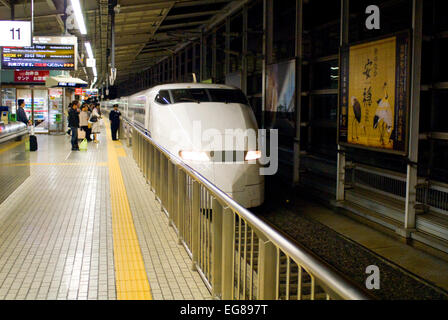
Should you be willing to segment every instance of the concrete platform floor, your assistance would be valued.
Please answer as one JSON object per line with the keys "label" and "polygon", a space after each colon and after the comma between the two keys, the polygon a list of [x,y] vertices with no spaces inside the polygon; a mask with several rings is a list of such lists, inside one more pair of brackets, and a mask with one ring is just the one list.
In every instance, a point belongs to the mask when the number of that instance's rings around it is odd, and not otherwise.
{"label": "concrete platform floor", "polygon": [[191,270],[191,260],[183,247],[179,245],[175,231],[168,226],[168,219],[162,212],[133,159],[125,150],[120,141],[112,141],[108,135],[109,131],[103,128],[98,144],[89,143],[87,151],[71,152],[69,135],[37,135],[39,150],[30,154],[31,176],[0,205],[0,299],[47,299],[75,300],[80,299],[212,299],[210,294],[197,272]]}

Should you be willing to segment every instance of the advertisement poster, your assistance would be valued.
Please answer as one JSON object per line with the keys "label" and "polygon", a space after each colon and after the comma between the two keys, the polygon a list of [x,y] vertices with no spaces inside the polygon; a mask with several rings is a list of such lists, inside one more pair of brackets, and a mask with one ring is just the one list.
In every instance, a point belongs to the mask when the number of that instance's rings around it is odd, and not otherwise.
{"label": "advertisement poster", "polygon": [[279,129],[279,135],[289,136],[294,137],[295,133],[295,60],[292,60],[276,64],[269,65],[267,68],[266,106],[266,124],[267,128]]}
{"label": "advertisement poster", "polygon": [[407,136],[409,93],[409,35],[405,33],[397,36],[362,44],[350,46],[341,50],[341,68],[339,128],[339,143],[359,147],[370,148],[380,151],[405,154],[407,150]]}

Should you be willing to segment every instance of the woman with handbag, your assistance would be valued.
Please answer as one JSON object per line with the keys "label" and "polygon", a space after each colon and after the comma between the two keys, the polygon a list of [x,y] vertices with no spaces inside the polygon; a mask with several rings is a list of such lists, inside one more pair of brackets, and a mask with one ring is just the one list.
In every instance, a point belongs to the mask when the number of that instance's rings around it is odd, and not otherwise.
{"label": "woman with handbag", "polygon": [[87,106],[85,103],[82,107],[82,109],[79,115],[80,122],[80,126],[81,130],[85,132],[85,138],[88,140],[86,141],[91,141],[89,132],[88,125],[89,116],[87,110]]}
{"label": "woman with handbag", "polygon": [[91,124],[91,131],[94,136],[94,143],[98,143],[97,136],[100,132],[100,123],[99,121],[101,117],[96,107],[92,110],[92,112],[89,121]]}

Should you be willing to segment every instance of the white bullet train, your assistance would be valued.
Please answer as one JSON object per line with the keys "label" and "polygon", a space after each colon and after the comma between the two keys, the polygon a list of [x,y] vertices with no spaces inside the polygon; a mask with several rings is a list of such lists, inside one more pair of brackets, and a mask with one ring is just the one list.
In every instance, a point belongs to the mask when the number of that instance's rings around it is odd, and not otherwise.
{"label": "white bullet train", "polygon": [[229,86],[217,84],[185,83],[158,85],[131,96],[101,103],[106,110],[110,110],[114,104],[118,104],[123,115],[136,126],[145,130],[154,140],[173,154],[178,155],[186,163],[197,171],[243,206],[249,208],[261,205],[264,200],[264,178],[260,173],[260,165],[258,160],[261,156],[261,152],[258,147],[256,137],[258,130],[256,119],[246,97],[241,90]]}

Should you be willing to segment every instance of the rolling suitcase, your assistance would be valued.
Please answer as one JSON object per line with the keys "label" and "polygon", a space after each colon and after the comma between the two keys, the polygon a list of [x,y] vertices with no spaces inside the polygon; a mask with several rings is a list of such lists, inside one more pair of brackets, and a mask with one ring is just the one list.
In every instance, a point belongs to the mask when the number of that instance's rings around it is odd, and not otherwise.
{"label": "rolling suitcase", "polygon": [[32,151],[37,151],[38,147],[37,138],[34,133],[34,126],[30,126],[29,128],[30,132],[29,139],[29,150]]}
{"label": "rolling suitcase", "polygon": [[29,141],[30,151],[37,151],[38,147],[37,139],[35,135],[34,134],[29,136]]}

